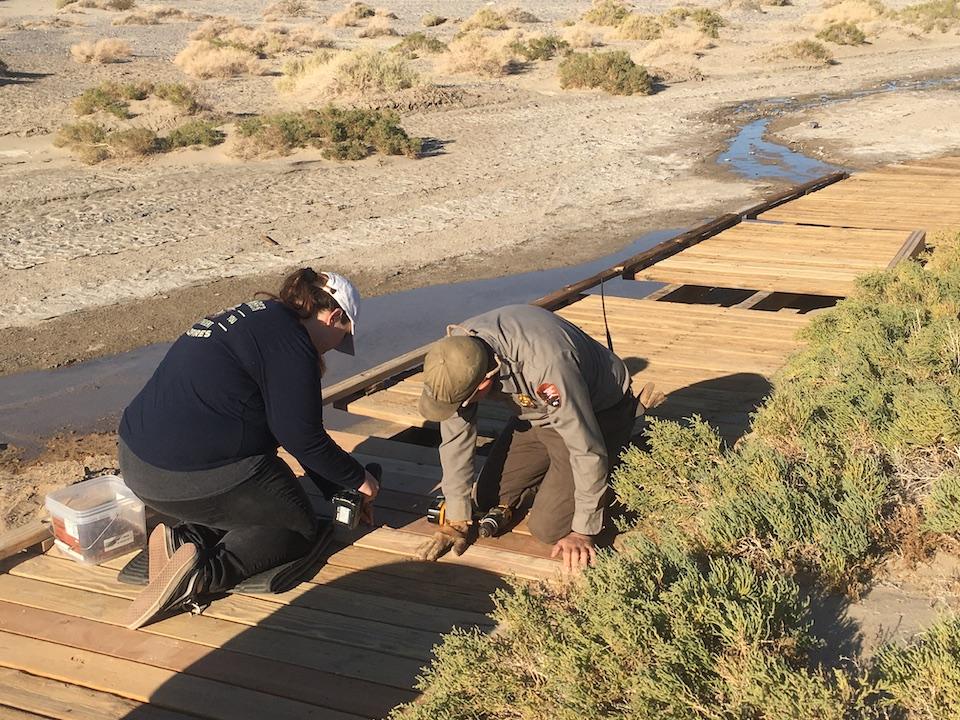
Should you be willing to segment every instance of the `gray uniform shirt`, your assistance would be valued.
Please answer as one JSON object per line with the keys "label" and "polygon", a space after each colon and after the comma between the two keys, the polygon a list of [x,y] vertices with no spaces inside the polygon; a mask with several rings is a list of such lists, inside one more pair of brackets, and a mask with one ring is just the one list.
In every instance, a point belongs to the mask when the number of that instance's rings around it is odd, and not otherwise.
{"label": "gray uniform shirt", "polygon": [[[477,336],[491,347],[501,363],[499,382],[500,399],[505,400],[520,417],[535,426],[549,426],[558,432],[568,446],[575,485],[575,509],[571,530],[588,535],[598,534],[602,526],[602,502],[606,486],[608,463],[606,448],[595,413],[610,408],[622,399],[631,386],[631,378],[623,361],[576,326],[551,312],[531,305],[512,305],[484,313],[448,329],[448,335],[468,334]],[[446,517],[451,520],[469,520],[472,514],[471,493],[474,480],[477,403],[472,403],[441,423],[440,457],[443,471],[442,487],[446,502]],[[547,402],[555,390],[560,404]]]}

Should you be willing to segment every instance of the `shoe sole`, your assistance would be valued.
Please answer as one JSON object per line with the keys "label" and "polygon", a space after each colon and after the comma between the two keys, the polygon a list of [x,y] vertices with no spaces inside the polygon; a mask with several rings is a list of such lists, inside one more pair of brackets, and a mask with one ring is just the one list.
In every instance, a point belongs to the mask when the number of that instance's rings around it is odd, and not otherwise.
{"label": "shoe sole", "polygon": [[172,557],[174,552],[172,545],[172,532],[163,522],[155,527],[149,538],[148,546],[149,552],[148,570],[149,574],[149,582],[153,582],[158,576],[160,571]]}
{"label": "shoe sole", "polygon": [[124,619],[124,623],[128,629],[138,629],[155,617],[172,598],[182,580],[197,567],[199,556],[196,546],[191,543],[184,543],[163,566],[156,577],[140,594],[129,607]]}

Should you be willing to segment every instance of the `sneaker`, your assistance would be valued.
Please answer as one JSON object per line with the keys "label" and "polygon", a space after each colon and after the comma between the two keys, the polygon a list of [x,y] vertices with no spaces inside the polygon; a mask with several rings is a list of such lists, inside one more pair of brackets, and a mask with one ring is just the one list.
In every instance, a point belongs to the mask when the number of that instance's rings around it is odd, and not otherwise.
{"label": "sneaker", "polygon": [[192,543],[185,543],[176,550],[147,586],[128,608],[124,623],[129,629],[137,629],[164,613],[195,600],[200,590],[198,583],[201,573],[201,557],[196,546]]}
{"label": "sneaker", "polygon": [[149,558],[149,580],[152,584],[161,570],[172,557],[177,547],[173,528],[161,523],[154,528],[149,538],[148,544]]}

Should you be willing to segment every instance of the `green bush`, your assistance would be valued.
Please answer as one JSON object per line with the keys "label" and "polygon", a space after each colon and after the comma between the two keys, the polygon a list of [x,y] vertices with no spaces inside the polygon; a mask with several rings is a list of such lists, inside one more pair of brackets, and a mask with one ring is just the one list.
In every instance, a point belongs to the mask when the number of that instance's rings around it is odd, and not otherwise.
{"label": "green bush", "polygon": [[142,157],[163,151],[163,147],[156,133],[148,128],[130,128],[109,133],[105,139],[110,152],[110,157],[128,159]]}
{"label": "green bush", "polygon": [[618,95],[649,94],[653,93],[653,80],[644,68],[635,64],[626,51],[611,51],[600,53],[571,53],[560,63],[559,74],[561,88],[601,88],[612,94]]}
{"label": "green bush", "polygon": [[257,157],[288,154],[295,149],[309,146],[322,148],[326,157],[341,160],[358,160],[376,152],[383,154],[417,157],[421,150],[422,140],[410,137],[398,124],[399,120],[394,113],[375,110],[345,110],[329,106],[323,109],[273,114],[244,119],[237,124],[239,138],[237,154],[243,157]]}
{"label": "green bush", "polygon": [[172,104],[184,112],[193,114],[202,108],[192,89],[185,85],[180,83],[167,83],[155,85],[153,89],[153,95]]}
{"label": "green bush", "polygon": [[510,45],[510,49],[520,57],[529,62],[540,60],[549,60],[558,54],[565,54],[571,51],[570,44],[554,35],[535,37],[528,40],[518,40]]}
{"label": "green bush", "polygon": [[663,25],[660,17],[652,15],[646,15],[635,13],[630,13],[617,25],[617,35],[620,39],[649,41],[661,38],[663,31]]}
{"label": "green bush", "polygon": [[834,22],[827,25],[816,34],[817,38],[826,42],[830,42],[839,45],[860,45],[866,43],[866,35],[854,22]]}
{"label": "green bush", "polygon": [[74,109],[77,115],[88,115],[98,111],[106,112],[122,119],[130,118],[128,101],[133,100],[144,100],[153,90],[153,86],[149,83],[124,83],[106,82],[96,87],[88,88],[74,102]]}
{"label": "green bush", "polygon": [[889,645],[881,649],[875,661],[875,675],[878,688],[885,693],[884,704],[891,708],[891,717],[905,717],[913,719],[943,719],[960,717],[960,616],[946,616],[907,646]]}
{"label": "green bush", "polygon": [[648,451],[629,450],[613,481],[619,499],[638,519],[628,526],[653,539],[673,537],[695,552],[744,554],[763,567],[773,564],[791,572],[802,568],[832,587],[858,589],[879,557],[899,540],[890,523],[904,503],[914,502],[924,478],[938,478],[921,498],[926,516],[921,531],[955,533],[960,522],[956,448],[960,440],[960,239],[944,239],[925,267],[914,261],[862,278],[855,293],[832,310],[814,318],[802,333],[807,345],[778,374],[774,392],[754,416],[751,434],[733,449],[724,448],[718,434],[698,418],[686,423],[653,421],[647,431]]}
{"label": "green bush", "polygon": [[217,124],[211,121],[201,120],[192,120],[172,130],[164,139],[164,149],[170,149],[200,145],[209,147],[222,143],[225,138],[224,133],[217,128]]}
{"label": "green bush", "polygon": [[785,46],[784,51],[785,55],[792,58],[816,65],[830,65],[833,61],[833,55],[823,44],[814,40],[804,39]]}
{"label": "green bush", "polygon": [[960,475],[956,470],[943,473],[934,480],[925,501],[923,510],[924,518],[923,529],[937,533],[953,534],[960,533]]}
{"label": "green bush", "polygon": [[106,144],[107,131],[104,127],[96,123],[86,122],[80,122],[75,124],[68,124],[61,126],[54,138],[54,146],[67,148],[82,161],[88,164],[94,164],[106,159],[110,154],[109,148]]}
{"label": "green bush", "polygon": [[662,17],[665,24],[675,26],[689,20],[704,34],[712,38],[719,38],[719,28],[726,26],[726,22],[721,15],[713,10],[700,7],[694,8],[682,6],[678,6],[665,13]]}
{"label": "green bush", "polygon": [[595,25],[608,26],[616,26],[626,18],[630,11],[627,5],[619,0],[593,0],[591,8],[582,15],[582,21]]}
{"label": "green bush", "polygon": [[476,632],[453,631],[435,651],[436,658],[418,684],[424,692],[421,701],[393,712],[396,720],[553,718],[571,720],[583,718],[690,718],[839,718],[859,700],[848,688],[835,688],[825,677],[802,668],[807,650],[814,645],[805,601],[794,583],[775,573],[759,573],[741,559],[717,558],[698,562],[679,550],[633,538],[618,554],[602,556],[595,567],[580,581],[564,587],[519,585],[495,596],[497,631],[489,636]]}
{"label": "green bush", "polygon": [[392,52],[398,53],[407,57],[414,58],[419,57],[422,53],[433,54],[441,53],[449,51],[447,45],[434,36],[428,35],[422,32],[415,32],[405,36],[399,43],[390,48]]}

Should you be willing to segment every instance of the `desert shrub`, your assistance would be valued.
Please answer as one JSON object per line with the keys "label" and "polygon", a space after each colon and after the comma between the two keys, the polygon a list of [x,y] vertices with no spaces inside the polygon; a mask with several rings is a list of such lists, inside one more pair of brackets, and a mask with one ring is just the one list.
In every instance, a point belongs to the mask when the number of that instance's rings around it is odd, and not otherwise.
{"label": "desert shrub", "polygon": [[924,501],[923,513],[924,517],[923,529],[936,533],[953,534],[960,533],[960,474],[953,470],[942,473],[934,480]]}
{"label": "desert shrub", "polygon": [[130,128],[112,132],[107,135],[106,141],[111,157],[123,159],[142,157],[158,152],[162,149],[157,135],[154,131],[147,128]]}
{"label": "desert shrub", "polygon": [[310,15],[310,7],[306,0],[277,0],[266,7],[263,11],[262,15],[267,18],[272,17],[304,17]]}
{"label": "desert shrub", "polygon": [[660,17],[635,13],[630,13],[617,25],[617,35],[620,39],[631,40],[642,40],[647,41],[657,39],[662,36],[663,29]]}
{"label": "desert shrub", "polygon": [[679,550],[633,539],[616,555],[607,555],[580,581],[564,586],[518,584],[495,595],[497,630],[493,635],[457,630],[446,636],[418,685],[424,692],[420,701],[394,711],[395,720],[557,718],[669,718],[679,720],[699,718],[843,718],[843,710],[855,708],[860,696],[846,685],[836,690],[823,676],[803,669],[804,652],[814,644],[804,599],[794,583],[774,573],[759,573],[740,559],[718,558],[698,562]]}
{"label": "desert shrub", "polygon": [[955,718],[960,717],[960,616],[945,616],[907,646],[889,645],[880,650],[874,664],[879,687],[886,695],[884,702],[892,711],[894,717],[907,717],[912,719]]}
{"label": "desert shrub", "polygon": [[447,18],[433,13],[429,13],[421,18],[421,24],[425,27],[435,27],[443,24],[447,22]]}
{"label": "desert shrub", "polygon": [[763,567],[773,564],[789,572],[802,570],[834,588],[858,590],[877,559],[898,543],[912,540],[897,530],[895,520],[905,506],[920,508],[925,516],[917,532],[957,532],[959,491],[957,447],[960,442],[960,238],[943,238],[925,267],[917,262],[900,263],[894,270],[861,277],[856,292],[833,309],[814,318],[802,333],[807,345],[788,361],[775,380],[775,390],[754,415],[751,434],[732,449],[724,448],[718,434],[702,421],[650,423],[647,452],[629,450],[613,481],[619,499],[640,519],[626,525],[651,538],[671,537],[696,552],[741,554]]}
{"label": "desert shrub", "polygon": [[189,113],[194,113],[201,109],[201,105],[197,99],[193,90],[184,84],[178,83],[161,83],[153,86],[152,93],[155,97],[169,102],[184,112]]}
{"label": "desert shrub", "polygon": [[114,19],[111,24],[115,26],[136,25],[156,25],[167,19],[176,18],[187,20],[196,20],[209,17],[194,13],[189,13],[170,6],[150,6]]}
{"label": "desert shrub", "polygon": [[199,145],[206,146],[214,146],[224,142],[225,136],[214,122],[206,120],[192,120],[173,129],[163,140],[163,146],[165,150]]}
{"label": "desert shrub", "polygon": [[109,157],[109,149],[105,142],[107,135],[106,129],[97,123],[85,122],[63,125],[56,134],[53,142],[54,146],[67,148],[82,161],[89,164],[97,163]]}
{"label": "desert shrub", "polygon": [[554,35],[547,35],[514,41],[511,45],[511,49],[521,58],[529,62],[540,60],[549,60],[558,54],[566,54],[571,50],[570,44]]}
{"label": "desert shrub", "polygon": [[471,73],[486,77],[496,77],[506,75],[515,71],[519,65],[517,56],[511,48],[513,39],[487,36],[480,32],[472,32],[457,37],[449,44],[449,52],[444,55],[440,64],[442,69],[451,73]]}
{"label": "desert shrub", "polygon": [[399,33],[391,26],[389,18],[382,16],[375,16],[363,27],[357,31],[357,38],[370,38],[386,36],[395,36]]}
{"label": "desert shrub", "polygon": [[936,30],[943,32],[947,32],[960,21],[960,2],[956,0],[929,0],[902,8],[898,15],[902,20],[910,24],[918,26],[925,32]]}
{"label": "desert shrub", "polygon": [[434,54],[443,53],[448,51],[447,45],[435,37],[421,32],[415,32],[406,36],[398,43],[389,49],[392,51],[398,53],[406,57],[413,58],[419,57],[422,54]]}
{"label": "desert shrub", "polygon": [[126,41],[108,38],[95,41],[83,41],[70,47],[71,54],[75,61],[82,63],[106,64],[126,61],[132,54],[132,49]]}
{"label": "desert shrub", "polygon": [[73,106],[76,114],[80,116],[89,115],[99,111],[106,112],[120,119],[130,118],[128,100],[141,100],[148,96],[152,89],[150,85],[142,83],[134,84],[123,84],[108,82],[95,87],[86,89],[74,102]]}
{"label": "desert shrub", "polygon": [[817,38],[826,42],[831,42],[838,45],[860,45],[866,43],[866,35],[854,22],[833,22],[821,29],[816,35]]}
{"label": "desert shrub", "polygon": [[828,65],[834,62],[832,53],[821,43],[815,40],[805,39],[779,47],[775,51],[776,56],[787,59],[794,59],[810,65]]}
{"label": "desert shrub", "polygon": [[360,21],[374,16],[375,12],[373,8],[361,2],[350,2],[344,9],[330,17],[327,22],[330,27],[351,27],[359,25]]}
{"label": "desert shrub", "polygon": [[484,7],[478,10],[471,16],[462,22],[458,31],[458,35],[464,35],[473,31],[480,30],[486,30],[497,31],[509,28],[509,22],[502,14],[491,8]]}
{"label": "desert shrub", "polygon": [[608,26],[616,26],[624,20],[630,12],[628,6],[620,0],[593,0],[591,8],[582,15],[581,21],[595,25]]}
{"label": "desert shrub", "polygon": [[193,40],[174,58],[174,63],[187,74],[200,79],[223,78],[246,74],[256,74],[259,70],[257,56],[251,52],[234,47],[219,47],[209,42]]}
{"label": "desert shrub", "polygon": [[562,33],[564,41],[568,43],[572,48],[587,48],[601,46],[603,45],[603,41],[599,33],[597,33],[593,27],[575,24],[565,28]]}
{"label": "desert shrub", "polygon": [[330,91],[336,95],[347,95],[351,94],[366,95],[388,93],[413,87],[419,80],[419,76],[402,58],[392,54],[381,52],[355,51],[333,63],[334,69],[329,86]]}
{"label": "desert shrub", "polygon": [[531,12],[521,8],[515,7],[507,7],[500,10],[500,16],[510,23],[525,24],[541,23],[540,18]]}
{"label": "desert shrub", "polygon": [[705,35],[712,38],[719,38],[719,28],[726,26],[726,22],[721,15],[715,11],[707,8],[699,7],[695,8],[679,6],[668,11],[661,16],[663,22],[670,26],[675,26],[689,20]]}
{"label": "desert shrub", "polygon": [[677,535],[691,550],[734,554],[746,551],[758,565],[776,564],[781,567],[811,569],[836,588],[862,580],[849,574],[870,552],[876,552],[884,542],[882,519],[888,498],[889,482],[877,458],[868,454],[830,462],[820,458],[795,461],[763,443],[749,444],[737,452],[724,452],[718,433],[696,417],[687,424],[653,421],[648,432],[649,453],[631,448],[615,478],[615,487],[622,503],[641,518],[635,528],[651,538]]}
{"label": "desert shrub", "polygon": [[620,95],[649,94],[653,92],[653,81],[645,69],[635,64],[625,51],[611,51],[600,53],[571,53],[564,58],[559,67],[559,75],[561,88],[601,88],[612,94]]}
{"label": "desert shrub", "polygon": [[277,82],[278,88],[285,91],[312,92],[318,95],[380,96],[414,87],[420,83],[420,77],[401,56],[394,53],[364,50],[358,50],[337,55],[323,51],[304,58],[298,58],[286,63],[283,69],[284,77]]}
{"label": "desert shrub", "polygon": [[417,138],[410,138],[399,125],[398,117],[390,112],[374,110],[345,110],[330,106],[323,109],[259,116],[242,120],[237,125],[239,139],[235,152],[243,158],[290,154],[294,149],[311,146],[322,148],[325,157],[341,160],[355,160],[364,158],[374,152],[415,157],[420,154],[422,142]]}

